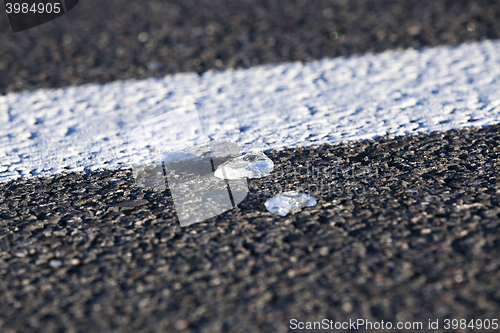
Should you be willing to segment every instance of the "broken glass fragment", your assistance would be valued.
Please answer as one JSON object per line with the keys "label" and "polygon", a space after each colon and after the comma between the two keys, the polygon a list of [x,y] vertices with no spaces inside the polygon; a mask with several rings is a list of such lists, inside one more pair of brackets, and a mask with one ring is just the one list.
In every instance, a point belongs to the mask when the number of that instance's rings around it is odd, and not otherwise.
{"label": "broken glass fragment", "polygon": [[214,175],[218,178],[233,180],[231,179],[250,178],[261,178],[270,175],[274,168],[274,164],[272,160],[267,157],[264,153],[261,152],[257,153],[250,153],[236,158],[219,165]]}
{"label": "broken glass fragment", "polygon": [[295,191],[290,191],[279,194],[265,202],[265,205],[268,211],[274,214],[282,216],[286,216],[289,212],[293,212],[305,207],[310,207],[314,206],[318,203],[315,198],[307,194],[299,193]]}

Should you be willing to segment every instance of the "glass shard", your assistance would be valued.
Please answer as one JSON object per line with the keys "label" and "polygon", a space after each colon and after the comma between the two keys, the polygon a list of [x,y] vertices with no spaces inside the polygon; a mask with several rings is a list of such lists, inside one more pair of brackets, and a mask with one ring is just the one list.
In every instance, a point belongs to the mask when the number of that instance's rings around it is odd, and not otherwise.
{"label": "glass shard", "polygon": [[265,205],[268,211],[274,214],[282,216],[286,216],[289,212],[293,212],[305,207],[310,207],[314,206],[318,203],[315,198],[307,194],[299,193],[294,191],[290,191],[279,194],[265,202]]}
{"label": "glass shard", "polygon": [[257,153],[250,153],[228,161],[218,166],[217,170],[215,172],[215,177],[223,179],[257,178],[261,178],[270,175],[274,168],[274,164],[272,160],[267,157],[264,153],[261,152]]}

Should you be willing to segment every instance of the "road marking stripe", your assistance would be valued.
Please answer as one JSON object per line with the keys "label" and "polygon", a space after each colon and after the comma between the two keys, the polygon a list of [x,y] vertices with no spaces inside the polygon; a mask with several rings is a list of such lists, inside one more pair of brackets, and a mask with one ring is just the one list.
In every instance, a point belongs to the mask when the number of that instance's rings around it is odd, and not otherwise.
{"label": "road marking stripe", "polygon": [[[35,175],[46,175],[69,171],[95,170],[139,163],[147,153],[145,147],[153,142],[166,151],[175,151],[184,139],[159,141],[133,130],[140,124],[155,118],[155,126],[171,127],[173,119],[165,113],[183,106],[196,105],[205,134],[211,139],[238,143],[245,152],[371,138],[387,134],[400,135],[489,125],[500,121],[500,40],[451,46],[320,60],[308,63],[287,63],[254,67],[249,69],[206,73],[201,76],[191,73],[172,75],[162,78],[14,93],[0,97],[0,182]],[[129,138],[134,137],[139,150],[124,149]],[[203,135],[197,131],[190,140]]]}

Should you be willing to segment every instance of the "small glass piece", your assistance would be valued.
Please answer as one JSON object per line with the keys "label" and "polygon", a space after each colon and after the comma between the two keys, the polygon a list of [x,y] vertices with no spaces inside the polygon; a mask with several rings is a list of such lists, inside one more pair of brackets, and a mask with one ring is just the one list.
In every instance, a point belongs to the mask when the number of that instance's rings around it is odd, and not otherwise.
{"label": "small glass piece", "polygon": [[218,166],[217,170],[215,172],[215,177],[222,179],[230,179],[228,180],[244,178],[261,178],[270,175],[274,168],[274,164],[272,160],[267,157],[264,153],[261,152],[257,153],[250,153],[228,161]]}
{"label": "small glass piece", "polygon": [[290,212],[294,212],[302,208],[315,206],[317,202],[315,198],[307,194],[299,193],[295,191],[290,191],[279,194],[265,202],[265,205],[268,211],[274,214],[282,216],[286,216]]}

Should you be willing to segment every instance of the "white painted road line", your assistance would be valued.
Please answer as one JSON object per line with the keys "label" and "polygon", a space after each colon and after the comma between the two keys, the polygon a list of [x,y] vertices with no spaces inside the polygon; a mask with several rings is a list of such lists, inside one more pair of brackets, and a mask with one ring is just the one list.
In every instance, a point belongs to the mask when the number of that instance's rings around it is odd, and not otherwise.
{"label": "white painted road line", "polygon": [[[182,140],[158,141],[136,130],[138,125],[159,116],[154,125],[168,127],[173,118],[161,115],[180,106],[196,104],[205,132],[211,139],[237,143],[245,151],[310,145],[376,137],[388,133],[397,135],[489,125],[500,121],[500,41],[487,41],[450,47],[443,47],[321,60],[305,64],[294,63],[260,66],[249,69],[207,73],[201,76],[194,74],[179,74],[162,78],[17,93],[0,96],[0,181],[32,176],[52,174],[72,170],[108,168],[138,163],[147,156],[146,146],[152,142],[166,151],[174,151],[180,148]],[[127,149],[125,142],[134,137],[139,149]],[[193,131],[191,141],[204,134]]]}

